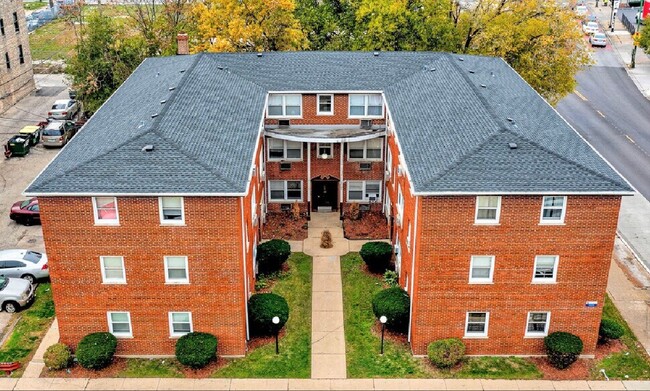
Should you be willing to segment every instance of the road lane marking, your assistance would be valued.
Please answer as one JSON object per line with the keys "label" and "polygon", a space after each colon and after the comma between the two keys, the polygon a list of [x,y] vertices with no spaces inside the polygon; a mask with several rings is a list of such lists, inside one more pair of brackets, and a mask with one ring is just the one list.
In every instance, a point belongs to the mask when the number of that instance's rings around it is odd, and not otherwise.
{"label": "road lane marking", "polygon": [[574,90],[574,92],[578,97],[584,101],[588,101],[588,99],[578,91],[576,90]]}
{"label": "road lane marking", "polygon": [[626,135],[625,136],[628,140],[634,144],[636,144],[635,142],[630,136]]}
{"label": "road lane marking", "polygon": [[605,118],[605,116],[601,111],[597,110],[596,110],[599,115],[604,118]]}

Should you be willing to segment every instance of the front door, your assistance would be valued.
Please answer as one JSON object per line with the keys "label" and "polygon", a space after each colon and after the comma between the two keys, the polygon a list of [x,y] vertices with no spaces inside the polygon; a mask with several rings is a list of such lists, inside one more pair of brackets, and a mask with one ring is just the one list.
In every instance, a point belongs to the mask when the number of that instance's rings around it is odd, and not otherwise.
{"label": "front door", "polygon": [[312,180],[312,211],[336,211],[338,208],[338,180]]}

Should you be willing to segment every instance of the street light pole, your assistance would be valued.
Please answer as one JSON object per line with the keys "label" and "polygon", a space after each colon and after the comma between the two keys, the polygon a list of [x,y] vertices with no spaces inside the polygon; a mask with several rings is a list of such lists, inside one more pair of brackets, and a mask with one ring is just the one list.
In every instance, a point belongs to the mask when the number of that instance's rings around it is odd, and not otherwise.
{"label": "street light pole", "polygon": [[611,32],[614,32],[614,26],[615,22],[614,15],[614,5],[615,1],[613,0],[611,0],[611,9],[610,22],[609,27]]}
{"label": "street light pole", "polygon": [[280,320],[279,317],[276,316],[272,318],[272,323],[276,326],[275,329],[275,351],[276,355],[279,354],[279,345],[278,341],[279,335],[279,330],[277,326],[278,325]]}
{"label": "street light pole", "polygon": [[387,317],[385,316],[381,316],[380,319],[381,325],[382,323],[381,339],[381,343],[380,354],[383,355],[384,351],[384,340],[385,324],[387,321]]}
{"label": "street light pole", "polygon": [[635,34],[633,35],[634,45],[632,52],[631,59],[631,63],[630,67],[635,69],[635,57],[637,49],[637,45],[636,42],[638,42],[634,39],[636,34],[638,34],[640,26],[640,22],[643,14],[644,4],[644,0],[641,0],[639,13],[636,19],[636,25]]}

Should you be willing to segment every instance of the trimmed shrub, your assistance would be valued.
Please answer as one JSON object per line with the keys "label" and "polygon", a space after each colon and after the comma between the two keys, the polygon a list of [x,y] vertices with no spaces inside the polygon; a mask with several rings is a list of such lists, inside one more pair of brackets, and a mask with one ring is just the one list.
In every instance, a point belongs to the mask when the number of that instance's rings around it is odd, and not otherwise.
{"label": "trimmed shrub", "polygon": [[618,339],[623,336],[625,331],[622,325],[612,319],[602,318],[599,329],[599,335],[602,340],[607,340]]}
{"label": "trimmed shrub", "polygon": [[406,332],[408,328],[409,317],[410,301],[408,293],[399,287],[392,287],[379,292],[373,297],[372,302],[373,311],[376,317],[387,316],[386,327],[393,331],[402,332]]}
{"label": "trimmed shrub", "polygon": [[87,369],[102,369],[111,364],[117,345],[117,338],[110,333],[106,332],[97,332],[86,335],[79,343],[76,350],[76,357],[80,365]]}
{"label": "trimmed shrub", "polygon": [[[289,307],[287,302],[283,297],[273,293],[259,293],[251,296],[248,303],[249,323],[251,330],[255,335],[273,335],[282,328],[289,318]],[[274,316],[278,316],[280,320],[278,325],[273,324],[272,320]]]}
{"label": "trimmed shrub", "polygon": [[450,338],[448,339],[443,339],[435,341],[429,344],[427,349],[428,357],[432,364],[439,368],[449,368],[454,366],[462,359],[465,354],[465,345],[459,338]]}
{"label": "trimmed shrub", "polygon": [[46,367],[53,370],[58,370],[68,368],[72,360],[72,353],[69,347],[62,343],[57,343],[48,347],[45,352],[43,358]]}
{"label": "trimmed shrub", "polygon": [[258,245],[257,250],[258,271],[262,274],[272,273],[281,270],[282,265],[288,258],[291,253],[291,249],[289,244],[287,241],[279,239],[273,239]]}
{"label": "trimmed shrub", "polygon": [[553,332],[543,339],[549,361],[554,366],[559,369],[563,369],[569,367],[572,363],[576,361],[583,349],[583,343],[579,337],[570,333],[564,332]]}
{"label": "trimmed shrub", "polygon": [[399,286],[399,274],[396,272],[391,270],[387,270],[384,274],[383,276],[383,280],[385,284],[386,284],[390,287],[395,287]]}
{"label": "trimmed shrub", "polygon": [[375,273],[383,273],[389,267],[392,256],[393,249],[391,244],[384,242],[368,242],[363,245],[359,253],[363,260],[367,265],[369,270]]}
{"label": "trimmed shrub", "polygon": [[197,369],[204,367],[217,358],[216,357],[218,342],[217,337],[209,333],[201,332],[191,332],[180,337],[176,343],[175,352],[176,357],[181,364]]}

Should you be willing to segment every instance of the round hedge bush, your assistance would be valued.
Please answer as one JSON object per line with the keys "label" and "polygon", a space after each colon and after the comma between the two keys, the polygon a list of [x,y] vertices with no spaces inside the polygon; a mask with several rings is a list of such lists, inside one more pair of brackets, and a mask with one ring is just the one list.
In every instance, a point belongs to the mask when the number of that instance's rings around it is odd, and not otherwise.
{"label": "round hedge bush", "polygon": [[[287,302],[283,297],[273,293],[259,293],[251,296],[248,303],[249,323],[251,330],[255,335],[273,335],[283,327],[289,318],[289,307]],[[273,324],[272,320],[275,315],[279,317],[280,321],[278,325]]]}
{"label": "round hedge bush", "polygon": [[459,338],[450,338],[448,339],[443,339],[435,341],[429,344],[427,349],[428,357],[432,364],[439,368],[449,368],[454,366],[462,359],[465,354],[465,345]]}
{"label": "round hedge bush", "polygon": [[87,369],[102,369],[111,364],[117,345],[117,338],[110,333],[106,332],[97,332],[86,335],[79,343],[76,350],[76,357],[80,365]]}
{"label": "round hedge bush", "polygon": [[197,369],[205,367],[212,361],[216,359],[216,355],[218,342],[217,337],[211,334],[203,332],[191,332],[180,337],[176,343],[175,352],[176,357],[181,364]]}
{"label": "round hedge bush", "polygon": [[258,272],[261,274],[266,274],[280,271],[283,263],[287,260],[291,253],[291,249],[289,244],[287,241],[279,239],[273,239],[257,246],[257,252]]}
{"label": "round hedge bush", "polygon": [[372,302],[373,311],[376,317],[387,316],[386,327],[393,331],[402,332],[406,332],[408,328],[409,317],[410,301],[408,293],[399,287],[392,287],[379,292],[373,297]]}
{"label": "round hedge bush", "polygon": [[72,360],[72,353],[69,347],[62,343],[57,343],[48,347],[45,352],[43,358],[46,367],[53,370],[58,370],[68,368]]}
{"label": "round hedge bush", "polygon": [[599,335],[601,339],[605,340],[620,339],[624,334],[624,327],[614,320],[610,319],[604,318],[601,321],[599,329]]}
{"label": "round hedge bush", "polygon": [[359,253],[365,263],[370,271],[376,273],[384,273],[387,268],[389,267],[393,252],[393,248],[391,244],[384,242],[368,242],[363,245]]}
{"label": "round hedge bush", "polygon": [[579,337],[573,334],[565,332],[553,332],[543,339],[549,361],[554,366],[559,369],[563,369],[566,368],[576,361],[583,349],[583,343]]}

